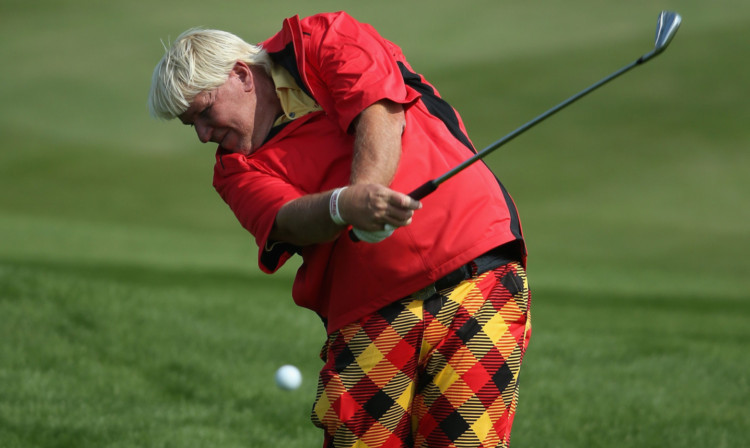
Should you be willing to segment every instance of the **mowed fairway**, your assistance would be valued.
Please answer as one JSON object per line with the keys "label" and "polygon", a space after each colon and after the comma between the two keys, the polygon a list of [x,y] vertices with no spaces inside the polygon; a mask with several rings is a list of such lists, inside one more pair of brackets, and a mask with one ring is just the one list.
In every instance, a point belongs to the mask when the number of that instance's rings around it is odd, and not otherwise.
{"label": "mowed fairway", "polygon": [[[530,250],[529,273],[533,291],[534,335],[525,363],[513,441],[516,447],[750,447],[750,229],[750,132],[748,40],[750,5],[738,0],[709,3],[696,0],[613,3],[577,0],[526,6],[488,0],[466,3],[439,1],[429,3],[387,1],[353,6],[349,12],[400,44],[416,69],[426,74],[463,116],[476,146],[482,148],[552,106],[651,50],[658,11],[671,8],[683,14],[683,26],[667,52],[577,103],[492,155],[487,161],[513,195],[520,210]],[[348,3],[291,1],[282,6],[244,2],[87,2],[4,2],[0,19],[0,103],[0,322],[0,447],[320,447],[322,434],[309,422],[324,331],[316,315],[293,305],[290,295],[296,260],[273,277],[258,272],[255,244],[211,187],[214,147],[200,145],[189,127],[151,120],[145,107],[151,72],[162,53],[161,44],[192,26],[222,27],[254,42],[275,32],[285,16],[346,8]],[[290,393],[273,384],[275,368],[290,362],[303,371],[303,387]]]}

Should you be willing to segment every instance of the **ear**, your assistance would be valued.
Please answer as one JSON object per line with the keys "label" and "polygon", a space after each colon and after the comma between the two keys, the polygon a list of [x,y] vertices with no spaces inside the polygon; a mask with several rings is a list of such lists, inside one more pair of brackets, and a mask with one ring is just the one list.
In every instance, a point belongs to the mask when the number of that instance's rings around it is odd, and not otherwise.
{"label": "ear", "polygon": [[254,78],[253,73],[249,65],[241,61],[237,61],[230,72],[230,76],[236,77],[238,81],[242,83],[244,91],[249,92],[254,90],[255,86]]}

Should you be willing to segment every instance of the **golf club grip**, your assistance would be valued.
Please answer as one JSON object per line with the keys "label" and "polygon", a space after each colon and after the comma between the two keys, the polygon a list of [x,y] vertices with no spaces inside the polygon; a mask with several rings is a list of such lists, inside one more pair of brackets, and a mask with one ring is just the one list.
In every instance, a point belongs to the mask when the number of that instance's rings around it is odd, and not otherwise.
{"label": "golf club grip", "polygon": [[416,200],[420,200],[436,190],[439,184],[433,179],[433,180],[428,181],[416,189],[409,193],[410,197]]}
{"label": "golf club grip", "polygon": [[[416,189],[409,193],[410,197],[415,200],[420,200],[436,190],[439,184],[433,179],[425,183]],[[350,238],[353,242],[358,242],[360,241],[354,233],[351,228],[348,233]]]}

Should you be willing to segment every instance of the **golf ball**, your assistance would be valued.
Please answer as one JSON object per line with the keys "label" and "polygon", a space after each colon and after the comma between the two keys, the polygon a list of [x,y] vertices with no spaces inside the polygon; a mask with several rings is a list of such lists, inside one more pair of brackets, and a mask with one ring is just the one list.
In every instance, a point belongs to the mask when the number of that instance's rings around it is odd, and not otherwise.
{"label": "golf ball", "polygon": [[301,385],[302,377],[300,370],[296,367],[292,365],[283,365],[276,371],[275,378],[276,383],[281,389],[288,390],[292,390],[296,389]]}

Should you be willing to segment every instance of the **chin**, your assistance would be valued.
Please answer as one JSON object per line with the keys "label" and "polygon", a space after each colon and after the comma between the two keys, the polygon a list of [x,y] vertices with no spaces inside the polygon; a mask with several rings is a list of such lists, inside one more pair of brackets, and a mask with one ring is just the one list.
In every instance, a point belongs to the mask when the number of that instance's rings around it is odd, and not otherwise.
{"label": "chin", "polygon": [[226,139],[222,143],[222,147],[226,150],[233,153],[241,154],[246,156],[251,154],[255,152],[257,148],[250,139],[235,138],[233,139]]}

